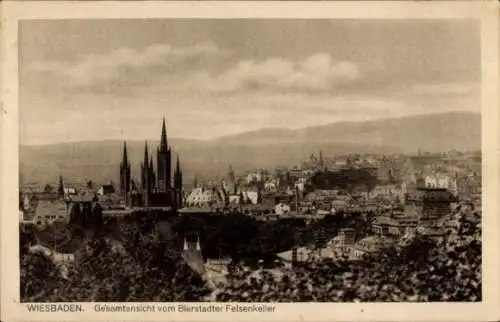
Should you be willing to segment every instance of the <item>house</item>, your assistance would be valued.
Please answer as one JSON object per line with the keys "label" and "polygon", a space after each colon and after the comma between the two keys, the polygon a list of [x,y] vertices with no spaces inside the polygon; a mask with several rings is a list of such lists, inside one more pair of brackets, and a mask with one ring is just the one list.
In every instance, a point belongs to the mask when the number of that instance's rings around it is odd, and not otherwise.
{"label": "house", "polygon": [[112,184],[107,184],[109,185],[103,185],[98,189],[97,194],[101,196],[107,195],[114,194],[117,192]]}
{"label": "house", "polygon": [[442,188],[452,190],[456,190],[456,188],[455,188],[457,184],[455,179],[447,175],[439,173],[435,174],[424,176],[425,188]]}
{"label": "house", "polygon": [[229,195],[228,198],[229,204],[241,204],[239,203],[243,200],[239,200],[241,199],[241,196],[236,194],[237,195],[232,194],[234,195]]}
{"label": "house", "polygon": [[392,199],[396,199],[400,198],[403,194],[401,188],[396,185],[392,184],[389,184],[385,185],[376,185],[370,192],[368,196],[370,198],[375,198],[379,196]]}
{"label": "house", "polygon": [[68,223],[69,219],[68,205],[64,201],[39,200],[35,210],[33,218],[31,220],[35,225],[40,226],[51,224],[55,222],[61,222]]}
{"label": "house", "polygon": [[339,234],[327,243],[327,247],[331,248],[336,252],[348,257],[351,257],[353,251],[353,247],[355,242],[355,230],[351,228],[344,228],[339,231]]}
{"label": "house", "polygon": [[253,183],[255,182],[259,182],[263,181],[263,174],[260,172],[252,172],[247,174],[246,179],[247,184]]}
{"label": "house", "polygon": [[380,235],[388,236],[389,235],[395,235],[397,236],[403,233],[399,222],[388,216],[380,216],[375,218],[374,222],[372,224],[372,230],[375,234]]}
{"label": "house", "polygon": [[396,241],[393,238],[379,235],[372,235],[374,236],[369,236],[362,239],[355,244],[353,250],[353,256],[358,259],[364,256],[376,253],[383,249],[395,244]]}
{"label": "house", "polygon": [[76,195],[77,193],[77,192],[76,188],[72,187],[65,187],[64,189],[63,187],[64,195]]}
{"label": "house", "polygon": [[313,253],[314,252],[310,249],[305,247],[300,247],[277,254],[277,256],[285,265],[285,267],[290,267],[292,266],[294,262],[305,262],[311,259],[312,259]]}
{"label": "house", "polygon": [[253,204],[257,204],[259,200],[259,192],[255,189],[251,188],[242,192],[243,195],[246,201],[248,201]]}
{"label": "house", "polygon": [[218,207],[222,207],[224,204],[224,200],[217,189],[214,187],[210,188],[200,187],[192,190],[190,194],[187,197],[185,203],[186,207],[209,207],[213,206]]}
{"label": "house", "polygon": [[264,183],[264,190],[267,192],[274,193],[278,191],[279,183],[280,180],[278,179],[274,180],[269,180]]}
{"label": "house", "polygon": [[279,204],[275,205],[274,211],[277,215],[281,215],[288,214],[291,210],[290,206],[288,204],[282,203],[277,203]]}
{"label": "house", "polygon": [[457,194],[461,196],[461,198],[469,197],[473,195],[480,194],[482,189],[481,188],[481,178],[472,174],[462,177],[458,178],[457,181]]}
{"label": "house", "polygon": [[24,210],[20,209],[19,212],[19,222],[20,224],[33,225],[35,224],[35,212],[31,210],[29,211]]}
{"label": "house", "polygon": [[301,193],[305,191],[305,184],[304,180],[300,179],[299,178],[299,182],[298,180],[294,185],[295,189],[297,189],[300,193],[301,191]]}

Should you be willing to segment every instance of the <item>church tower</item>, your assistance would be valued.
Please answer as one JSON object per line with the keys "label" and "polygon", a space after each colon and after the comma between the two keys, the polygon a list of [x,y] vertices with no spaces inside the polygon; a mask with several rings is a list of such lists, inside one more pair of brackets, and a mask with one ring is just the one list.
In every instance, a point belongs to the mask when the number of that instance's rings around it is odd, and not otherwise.
{"label": "church tower", "polygon": [[153,164],[153,157],[151,154],[149,164],[149,179],[150,191],[154,191],[156,187],[156,176]]}
{"label": "church tower", "polygon": [[62,176],[59,176],[59,179],[58,194],[61,198],[62,197],[65,195],[63,179]]}
{"label": "church tower", "polygon": [[130,187],[131,175],[131,168],[130,163],[128,159],[128,155],[127,151],[126,142],[124,142],[122,160],[120,164],[120,191],[124,199],[126,206],[128,203],[128,194],[130,191],[131,185]]}
{"label": "church tower", "polygon": [[179,158],[177,155],[176,169],[175,167],[174,178],[174,186],[175,204],[178,210],[179,209],[183,207],[183,191],[182,187],[183,185],[182,180],[183,182],[182,176],[182,172],[180,168],[180,163]]}
{"label": "church tower", "polygon": [[149,155],[148,151],[147,140],[145,143],[144,158],[142,163],[141,164],[141,179],[143,195],[145,205],[147,208],[150,192],[150,186],[151,188],[150,181],[150,175],[151,173],[149,169]]}
{"label": "church tower", "polygon": [[158,182],[157,187],[160,193],[167,193],[171,190],[172,186],[171,179],[172,176],[171,171],[171,149],[168,143],[166,131],[166,127],[165,118],[163,118],[162,131],[161,136],[160,145],[157,150],[157,174],[156,172]]}

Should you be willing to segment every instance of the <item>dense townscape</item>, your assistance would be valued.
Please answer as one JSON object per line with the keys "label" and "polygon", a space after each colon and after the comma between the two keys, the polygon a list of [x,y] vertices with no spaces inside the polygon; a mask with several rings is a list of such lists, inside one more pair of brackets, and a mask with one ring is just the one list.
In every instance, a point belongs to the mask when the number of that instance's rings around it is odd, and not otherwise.
{"label": "dense townscape", "polygon": [[164,123],[155,163],[146,143],[139,179],[133,176],[125,143],[119,170],[119,184],[99,184],[89,181],[81,185],[67,184],[61,176],[55,189],[49,182],[37,190],[34,186],[20,188],[21,299],[25,302],[59,302],[76,301],[129,302],[152,301],[331,302],[481,301],[481,155],[477,152],[417,153],[413,155],[377,155],[371,154],[325,155],[320,151],[296,166],[242,171],[239,175],[230,167],[227,176],[213,180],[196,180],[191,184],[184,183],[179,154],[174,165]]}

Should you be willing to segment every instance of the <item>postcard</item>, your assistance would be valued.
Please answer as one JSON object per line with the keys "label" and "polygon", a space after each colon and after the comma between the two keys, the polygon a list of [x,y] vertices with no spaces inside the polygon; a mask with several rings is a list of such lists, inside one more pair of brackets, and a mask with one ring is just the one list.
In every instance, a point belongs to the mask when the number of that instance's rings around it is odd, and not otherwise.
{"label": "postcard", "polygon": [[2,50],[1,269],[1,320],[7,321],[487,321],[499,320],[499,138],[499,9],[494,2],[57,2],[4,3],[2,10]]}

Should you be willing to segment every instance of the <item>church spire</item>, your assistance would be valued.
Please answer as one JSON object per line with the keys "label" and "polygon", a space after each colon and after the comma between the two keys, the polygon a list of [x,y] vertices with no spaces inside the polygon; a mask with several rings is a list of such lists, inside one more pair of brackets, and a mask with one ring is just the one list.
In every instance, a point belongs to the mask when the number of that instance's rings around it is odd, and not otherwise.
{"label": "church spire", "polygon": [[179,157],[177,154],[176,165],[176,170],[175,170],[177,174],[180,174],[180,162]]}
{"label": "church spire", "polygon": [[146,140],[145,143],[144,156],[143,165],[146,170],[148,167],[149,158],[148,149],[148,144]]}
{"label": "church spire", "polygon": [[123,150],[122,161],[120,165],[120,190],[124,199],[126,204],[127,204],[128,198],[128,193],[130,190],[130,163],[128,159],[127,147],[126,146],[126,141],[124,141]]}
{"label": "church spire", "polygon": [[156,176],[153,165],[153,159],[152,155],[150,156],[149,169],[150,175],[149,182],[151,189],[154,190],[156,185]]}
{"label": "church spire", "polygon": [[162,129],[160,144],[160,151],[165,151],[168,149],[167,138],[166,129],[166,125],[165,118],[163,118]]}
{"label": "church spire", "polygon": [[58,192],[59,196],[63,196],[64,194],[64,188],[63,177],[61,176],[59,176],[59,181]]}
{"label": "church spire", "polygon": [[125,167],[129,164],[128,157],[126,142],[125,140],[124,142],[123,149],[122,162],[122,166]]}
{"label": "church spire", "polygon": [[[150,183],[149,184],[150,179],[149,160],[148,150],[148,146],[147,141],[145,141],[144,156],[143,162],[141,164],[141,175],[142,187],[145,192],[149,191]],[[148,194],[147,192],[146,195]]]}
{"label": "church spire", "polygon": [[180,162],[179,157],[177,154],[176,166],[174,172],[174,189],[175,201],[175,205],[178,209],[182,208],[183,201],[182,178],[182,172],[180,166]]}

